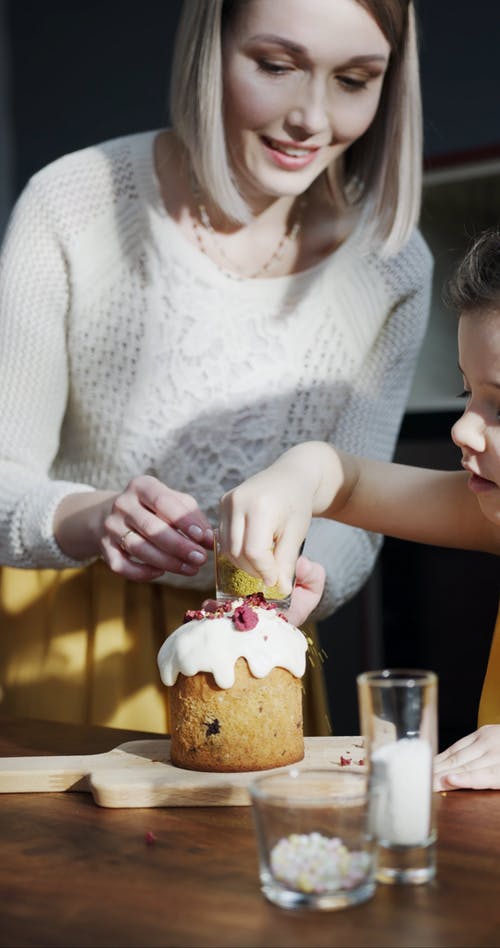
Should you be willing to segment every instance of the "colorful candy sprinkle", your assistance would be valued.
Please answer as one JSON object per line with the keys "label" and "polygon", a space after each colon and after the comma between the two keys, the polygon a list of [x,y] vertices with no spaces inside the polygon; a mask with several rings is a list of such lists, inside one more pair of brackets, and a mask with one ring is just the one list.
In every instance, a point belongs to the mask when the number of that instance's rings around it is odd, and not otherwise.
{"label": "colorful candy sprinkle", "polygon": [[293,834],[280,840],[273,848],[270,859],[272,872],[276,879],[297,891],[307,893],[323,893],[341,889],[348,890],[353,888],[365,879],[369,871],[371,862],[369,854],[362,851],[350,851],[339,837],[326,837],[317,832],[307,834]]}

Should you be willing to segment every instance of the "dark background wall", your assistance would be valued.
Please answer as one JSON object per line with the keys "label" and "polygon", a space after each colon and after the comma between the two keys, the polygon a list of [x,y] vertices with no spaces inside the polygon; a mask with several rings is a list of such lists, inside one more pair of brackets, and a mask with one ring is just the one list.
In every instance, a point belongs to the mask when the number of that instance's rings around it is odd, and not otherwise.
{"label": "dark background wall", "polygon": [[[117,135],[156,127],[167,120],[166,97],[172,44],[180,4],[179,0],[70,0],[5,0],[5,16],[10,49],[12,115],[16,158],[15,181],[16,193],[33,171],[65,152]],[[421,37],[421,58],[427,156],[500,144],[498,105],[500,98],[500,76],[498,62],[499,0],[477,0],[473,5],[467,0],[419,0],[417,7]]]}
{"label": "dark background wall", "polygon": [[6,0],[6,24],[9,35],[13,142],[16,157],[15,190],[19,191],[31,173],[62,154],[115,136],[165,125],[169,67],[180,2],[176,0],[57,0]]}
{"label": "dark background wall", "polygon": [[[3,17],[3,71],[8,82],[7,111],[10,116],[10,160],[12,201],[33,172],[62,154],[111,137],[165,125],[169,65],[180,0],[70,0],[0,0]],[[497,603],[498,567],[494,557],[424,547],[387,540],[374,575],[364,591],[321,627],[335,732],[353,734],[358,729],[355,681],[357,671],[382,664],[431,667],[439,671],[441,686],[441,745],[473,729]],[[498,64],[499,0],[420,0],[417,7],[420,24],[426,160],[439,162],[447,154],[467,151],[499,153],[500,70]],[[447,436],[457,411],[406,416],[398,446],[397,459],[413,463],[455,468],[459,459]]]}

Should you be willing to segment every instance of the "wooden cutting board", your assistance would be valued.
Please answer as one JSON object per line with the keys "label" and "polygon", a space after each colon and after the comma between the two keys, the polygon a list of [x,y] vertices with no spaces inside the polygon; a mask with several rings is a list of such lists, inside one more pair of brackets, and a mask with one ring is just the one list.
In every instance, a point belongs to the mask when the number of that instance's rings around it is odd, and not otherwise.
{"label": "wooden cutting board", "polygon": [[[265,771],[242,773],[202,773],[174,767],[170,760],[170,739],[160,739],[127,742],[106,753],[80,756],[0,758],[0,793],[27,792],[89,791],[99,806],[118,808],[176,806],[248,805],[250,801],[247,789],[250,782]],[[364,770],[362,737],[306,737],[305,742],[305,758],[296,767],[302,768],[321,767],[345,768],[360,772]]]}

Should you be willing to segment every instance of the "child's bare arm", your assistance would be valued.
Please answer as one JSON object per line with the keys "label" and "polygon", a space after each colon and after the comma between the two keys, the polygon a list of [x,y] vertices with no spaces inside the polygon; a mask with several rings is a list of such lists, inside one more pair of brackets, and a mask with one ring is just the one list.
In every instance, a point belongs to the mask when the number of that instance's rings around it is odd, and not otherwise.
{"label": "child's bare arm", "polygon": [[[358,474],[354,488],[339,508],[337,497],[321,516],[332,517],[348,524],[387,535],[422,543],[500,553],[500,510],[498,527],[484,517],[475,498],[467,487],[469,475],[463,471],[449,472],[355,458]],[[353,459],[346,456],[346,466],[352,466]],[[338,452],[342,464],[345,456]]]}
{"label": "child's bare arm", "polygon": [[312,515],[327,517],[364,529],[417,542],[500,553],[500,525],[496,527],[484,518],[475,499],[467,487],[468,475],[464,472],[442,472],[376,461],[350,455],[322,442],[306,442],[289,450],[272,465],[225,495],[221,503],[221,533],[224,546],[236,562],[247,571],[262,576],[269,586],[278,581],[284,590],[289,586],[298,549],[307,532]]}

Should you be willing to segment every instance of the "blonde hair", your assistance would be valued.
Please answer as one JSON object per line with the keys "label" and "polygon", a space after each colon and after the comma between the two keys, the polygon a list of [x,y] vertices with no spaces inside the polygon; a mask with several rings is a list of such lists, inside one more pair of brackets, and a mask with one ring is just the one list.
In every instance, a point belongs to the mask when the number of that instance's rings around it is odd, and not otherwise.
{"label": "blonde hair", "polygon": [[[391,55],[376,116],[368,130],[346,151],[341,175],[336,167],[326,176],[333,199],[344,201],[344,206],[359,204],[363,215],[365,240],[370,248],[378,247],[386,256],[395,253],[403,246],[417,223],[420,211],[422,164],[422,117],[415,15],[412,0],[356,0],[372,15],[391,45]],[[249,210],[234,181],[227,153],[223,109],[222,33],[245,0],[184,0],[175,46],[170,91],[170,111],[173,127],[186,148],[194,175],[200,186],[228,217],[245,224],[249,219]]]}

